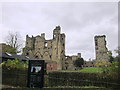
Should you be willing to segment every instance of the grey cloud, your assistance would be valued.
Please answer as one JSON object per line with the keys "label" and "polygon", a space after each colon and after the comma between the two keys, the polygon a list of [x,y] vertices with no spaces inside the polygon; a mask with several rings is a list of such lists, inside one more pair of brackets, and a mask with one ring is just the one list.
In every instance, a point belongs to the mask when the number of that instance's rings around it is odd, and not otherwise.
{"label": "grey cloud", "polygon": [[[107,35],[108,44],[108,48],[113,50],[117,47],[112,43],[117,43],[117,23],[117,16],[118,18],[117,11],[117,3],[108,3],[102,2],[104,3],[92,2],[94,3],[89,2],[83,3],[84,2],[76,3],[68,3],[70,2],[64,3],[65,2],[57,3],[44,3],[40,2],[42,3],[4,3],[3,6],[3,22],[4,26],[10,29],[12,29],[19,30],[25,40],[25,35],[27,34],[36,36],[37,35],[43,32],[46,33],[46,39],[51,39],[52,37],[52,31],[56,25],[60,25],[62,29],[62,30],[66,35],[66,54],[75,54],[79,52],[81,52],[84,58],[86,59],[91,58],[95,58],[94,55],[95,54],[94,49],[94,36],[99,34],[103,34]],[[113,37],[115,38],[110,38]]]}

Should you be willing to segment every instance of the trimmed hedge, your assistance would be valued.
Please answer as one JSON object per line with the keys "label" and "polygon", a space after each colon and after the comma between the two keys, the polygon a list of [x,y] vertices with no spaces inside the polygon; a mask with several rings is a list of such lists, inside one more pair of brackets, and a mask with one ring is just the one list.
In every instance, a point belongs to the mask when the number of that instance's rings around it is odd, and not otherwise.
{"label": "trimmed hedge", "polygon": [[119,86],[117,82],[118,80],[118,78],[114,79],[116,78],[113,79],[108,77],[106,77],[103,75],[99,73],[90,73],[74,72],[51,72],[48,74],[49,78],[48,76],[49,82],[49,86],[53,86],[51,87],[56,86],[87,86],[85,85],[90,86],[94,86],[109,87],[117,87]]}
{"label": "trimmed hedge", "polygon": [[21,69],[23,70],[19,69],[12,68],[14,69],[8,69],[8,67],[4,67],[6,66],[2,67],[2,84],[5,85],[18,86],[26,87],[27,85],[27,69]]}

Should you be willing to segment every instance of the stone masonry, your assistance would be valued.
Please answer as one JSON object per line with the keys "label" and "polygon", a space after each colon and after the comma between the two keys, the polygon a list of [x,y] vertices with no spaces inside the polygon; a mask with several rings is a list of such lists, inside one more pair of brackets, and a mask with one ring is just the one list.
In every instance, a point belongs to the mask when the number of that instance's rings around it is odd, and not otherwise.
{"label": "stone masonry", "polygon": [[[45,39],[45,33],[43,33],[40,35],[33,37],[35,36],[29,37],[30,36],[26,35],[26,44],[24,49],[23,50],[23,55],[28,56],[32,58],[40,59],[45,60],[48,64],[46,65],[48,69],[53,70],[55,67],[56,69],[54,70],[76,70],[76,67],[74,65],[74,61],[78,59],[79,58],[81,58],[81,53],[78,53],[78,55],[68,56],[65,55],[65,34],[63,33],[61,33],[61,28],[62,27],[58,26],[53,30],[53,38],[48,40]],[[95,41],[96,60],[96,61],[99,60],[108,61],[109,59],[109,54],[108,50],[106,46],[106,39],[105,41],[106,36],[104,35],[100,36],[96,36],[94,37]]]}
{"label": "stone masonry", "polygon": [[23,55],[28,56],[32,58],[41,59],[49,61],[49,60],[52,61],[56,61],[57,63],[57,70],[61,70],[62,68],[63,60],[65,60],[65,34],[63,33],[61,33],[61,29],[60,26],[57,26],[53,31],[53,38],[49,40],[46,40],[45,37],[45,33],[42,33],[41,36],[39,35],[35,37],[31,36],[33,37],[28,37],[30,36],[26,35],[26,44],[24,49],[23,50]]}
{"label": "stone masonry", "polygon": [[78,55],[66,56],[66,58],[64,62],[64,66],[63,69],[66,70],[77,70],[77,66],[76,68],[74,64],[75,60],[78,60],[76,59],[81,58],[81,53],[78,53]]}
{"label": "stone masonry", "polygon": [[96,56],[96,60],[100,60],[107,61],[109,60],[109,55],[108,50],[106,46],[106,39],[105,41],[106,36],[104,35],[100,36],[96,36],[94,37],[95,41],[95,46]]}

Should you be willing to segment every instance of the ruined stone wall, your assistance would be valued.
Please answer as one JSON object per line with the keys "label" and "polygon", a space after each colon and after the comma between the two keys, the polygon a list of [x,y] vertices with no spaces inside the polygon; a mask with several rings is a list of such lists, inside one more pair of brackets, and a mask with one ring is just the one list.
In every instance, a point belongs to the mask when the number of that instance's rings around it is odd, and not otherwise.
{"label": "ruined stone wall", "polygon": [[40,35],[39,35],[35,37],[31,36],[33,37],[28,37],[30,36],[26,35],[26,45],[24,49],[23,50],[23,55],[30,56],[28,57],[39,59],[47,60],[56,61],[57,63],[57,65],[58,69],[62,69],[62,61],[66,60],[65,59],[65,35],[63,32],[61,35],[61,30],[60,26],[57,26],[53,31],[53,39],[47,40],[45,39],[45,35],[43,32],[40,37]]}
{"label": "ruined stone wall", "polygon": [[109,56],[107,47],[106,46],[106,39],[105,41],[106,36],[104,35],[100,36],[95,36],[95,46],[96,56],[96,60],[100,60],[107,61],[109,60]]}
{"label": "ruined stone wall", "polygon": [[67,55],[63,65],[64,66],[63,69],[66,70],[76,70],[77,68],[76,66],[75,68],[74,62],[79,58],[81,58],[81,54],[79,52],[78,55],[68,56]]}

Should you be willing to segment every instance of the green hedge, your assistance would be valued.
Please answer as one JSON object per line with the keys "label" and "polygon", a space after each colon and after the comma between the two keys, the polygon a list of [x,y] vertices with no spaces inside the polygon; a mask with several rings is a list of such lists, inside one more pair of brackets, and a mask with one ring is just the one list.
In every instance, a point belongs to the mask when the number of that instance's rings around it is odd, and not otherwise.
{"label": "green hedge", "polygon": [[10,68],[10,69],[7,67],[3,66],[2,69],[2,84],[5,85],[18,86],[26,87],[27,85],[27,69],[18,69],[12,68],[14,69]]}
{"label": "green hedge", "polygon": [[74,72],[51,72],[48,74],[49,78],[48,76],[49,82],[49,86],[87,86],[85,85],[90,86],[94,86],[109,87],[117,87],[119,86],[117,82],[118,80],[118,78],[114,79],[116,78],[113,79],[108,77],[106,77],[103,75],[99,73],[90,73]]}

